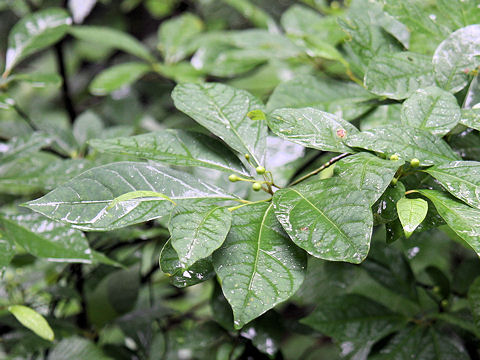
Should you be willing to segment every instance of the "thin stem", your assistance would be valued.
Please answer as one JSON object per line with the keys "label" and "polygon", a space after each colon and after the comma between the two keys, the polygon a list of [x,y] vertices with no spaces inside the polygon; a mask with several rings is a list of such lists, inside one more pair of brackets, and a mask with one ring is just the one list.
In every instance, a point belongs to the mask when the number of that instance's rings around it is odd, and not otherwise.
{"label": "thin stem", "polygon": [[348,153],[344,153],[335,157],[334,157],[324,164],[315,170],[307,174],[293,182],[288,186],[292,186],[297,184],[317,174],[328,167],[342,159],[353,154]]}
{"label": "thin stem", "polygon": [[63,41],[57,43],[54,48],[59,72],[63,80],[62,83],[62,94],[64,105],[69,117],[70,121],[72,124],[77,116],[71,97],[71,95],[67,79],[66,70],[63,52]]}
{"label": "thin stem", "polygon": [[16,103],[15,105],[13,105],[14,110],[16,111],[19,116],[23,118],[32,129],[32,130],[37,131],[38,129],[28,114],[21,109]]}
{"label": "thin stem", "polygon": [[419,191],[417,190],[409,190],[405,192],[405,195],[412,194],[412,193],[416,193]]}
{"label": "thin stem", "polygon": [[244,206],[251,205],[264,202],[268,202],[271,201],[271,198],[267,199],[257,201],[251,202],[250,202],[240,205],[233,207],[228,208],[229,211],[231,212],[236,210]]}

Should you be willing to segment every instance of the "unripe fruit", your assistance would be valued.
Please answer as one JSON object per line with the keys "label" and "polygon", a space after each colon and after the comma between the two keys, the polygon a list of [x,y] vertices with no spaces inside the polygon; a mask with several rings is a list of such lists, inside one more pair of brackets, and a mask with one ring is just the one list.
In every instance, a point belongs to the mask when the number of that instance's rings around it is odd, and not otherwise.
{"label": "unripe fruit", "polygon": [[399,160],[399,156],[396,154],[394,154],[390,156],[390,160],[394,161]]}
{"label": "unripe fruit", "polygon": [[392,186],[395,186],[397,183],[398,179],[396,178],[392,178],[391,183]]}
{"label": "unripe fruit", "polygon": [[260,166],[256,167],[256,173],[260,175],[264,174],[266,171],[266,170],[263,166]]}
{"label": "unripe fruit", "polygon": [[245,154],[245,159],[248,160],[250,159],[250,155],[249,154]]}
{"label": "unripe fruit", "polygon": [[228,178],[230,182],[235,182],[239,180],[238,176],[234,174],[231,174]]}
{"label": "unripe fruit", "polygon": [[443,299],[441,302],[441,306],[444,308],[445,308],[449,305],[449,301],[447,299]]}
{"label": "unripe fruit", "polygon": [[421,164],[420,163],[419,159],[415,158],[413,159],[412,159],[410,163],[411,167],[417,167]]}
{"label": "unripe fruit", "polygon": [[254,184],[253,182],[252,189],[255,191],[257,191],[261,190],[262,187],[260,183],[256,182]]}

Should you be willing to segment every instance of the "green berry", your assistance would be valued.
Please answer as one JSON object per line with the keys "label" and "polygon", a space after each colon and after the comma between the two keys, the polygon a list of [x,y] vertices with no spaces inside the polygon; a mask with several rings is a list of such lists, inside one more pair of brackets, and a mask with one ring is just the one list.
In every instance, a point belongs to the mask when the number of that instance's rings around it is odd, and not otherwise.
{"label": "green berry", "polygon": [[260,183],[259,182],[255,182],[254,184],[253,182],[252,188],[254,191],[258,191],[261,190],[262,187]]}
{"label": "green berry", "polygon": [[399,156],[396,154],[394,154],[390,156],[390,160],[394,161],[399,160]]}
{"label": "green berry", "polygon": [[434,286],[432,290],[433,290],[434,293],[439,294],[441,292],[441,288],[438,286]]}
{"label": "green berry", "polygon": [[391,185],[394,186],[397,184],[398,179],[397,178],[393,178],[391,181]]}
{"label": "green berry", "polygon": [[449,301],[447,299],[443,299],[441,302],[441,304],[442,308],[446,308],[449,304]]}
{"label": "green berry", "polygon": [[260,166],[256,167],[256,173],[260,175],[264,174],[266,171],[266,170],[263,166]]}
{"label": "green berry", "polygon": [[234,182],[235,182],[239,180],[239,177],[237,176],[238,175],[232,174],[228,177],[229,181]]}
{"label": "green berry", "polygon": [[245,154],[245,158],[246,160],[250,160],[250,155],[249,154]]}
{"label": "green berry", "polygon": [[412,159],[410,163],[411,167],[417,167],[421,164],[420,163],[419,159],[415,158],[413,159]]}

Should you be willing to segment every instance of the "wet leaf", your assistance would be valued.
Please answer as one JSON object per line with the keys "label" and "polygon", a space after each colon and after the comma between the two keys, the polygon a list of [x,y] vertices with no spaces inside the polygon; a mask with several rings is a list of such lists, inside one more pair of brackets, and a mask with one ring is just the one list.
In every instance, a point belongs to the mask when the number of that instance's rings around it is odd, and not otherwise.
{"label": "wet leaf", "polygon": [[425,200],[421,199],[412,199],[404,197],[398,201],[396,205],[399,219],[402,224],[406,237],[408,238],[418,226],[424,220],[428,210],[428,204]]}
{"label": "wet leaf", "polygon": [[53,331],[44,317],[34,310],[28,307],[21,305],[12,305],[8,307],[8,311],[23,325],[44,339],[50,341],[54,341],[54,335]]}
{"label": "wet leaf", "polygon": [[260,203],[242,207],[235,211],[231,229],[224,244],[213,255],[214,268],[221,281],[223,293],[232,307],[234,316],[234,325],[237,330],[276,305],[292,296],[302,283],[304,278],[306,265],[306,255],[293,244],[283,230],[275,217],[272,204]]}

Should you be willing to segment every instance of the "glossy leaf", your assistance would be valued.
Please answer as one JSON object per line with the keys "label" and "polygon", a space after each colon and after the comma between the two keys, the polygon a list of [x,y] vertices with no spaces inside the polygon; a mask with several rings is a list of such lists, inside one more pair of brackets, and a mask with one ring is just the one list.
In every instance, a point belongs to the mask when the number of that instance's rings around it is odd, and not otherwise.
{"label": "glossy leaf", "polygon": [[44,88],[48,86],[56,87],[60,87],[63,81],[60,75],[53,73],[26,73],[24,74],[16,74],[10,77],[10,79],[30,84],[33,88]]}
{"label": "glossy leaf", "polygon": [[430,87],[418,90],[403,103],[401,114],[401,120],[404,125],[413,127],[428,131],[435,135],[445,135],[456,126],[461,117],[460,108],[455,97],[451,94],[437,87]]}
{"label": "glossy leaf", "polygon": [[53,140],[46,134],[42,132],[34,132],[34,133],[19,137],[12,138],[8,143],[2,143],[0,146],[0,164],[4,164],[15,159],[19,158],[38,151],[43,147],[48,146]]}
{"label": "glossy leaf", "polygon": [[377,341],[389,334],[403,327],[406,322],[406,318],[399,314],[395,314],[390,310],[378,303],[365,297],[358,295],[344,295],[342,296],[336,296],[322,301],[318,304],[316,309],[307,317],[302,319],[302,323],[306,324],[325,335],[331,337],[340,343],[345,342],[352,342],[351,346],[357,347],[367,345],[370,347]]}
{"label": "glossy leaf", "polygon": [[74,26],[69,29],[69,33],[78,39],[90,42],[96,42],[94,44],[106,46],[124,51],[147,61],[154,61],[154,58],[145,46],[131,35],[109,27],[97,26],[92,26]]}
{"label": "glossy leaf", "polygon": [[303,281],[306,267],[306,255],[290,241],[275,217],[272,204],[260,203],[242,207],[235,211],[231,229],[224,244],[213,255],[214,268],[221,281],[223,293],[232,307],[234,316],[234,326],[238,329],[281,302],[286,300],[295,293]]}
{"label": "glossy leaf", "polygon": [[28,56],[53,44],[59,40],[65,35],[72,20],[64,9],[56,8],[48,8],[34,13],[21,19],[12,29],[9,34],[5,65],[5,73],[8,74],[20,61]]}
{"label": "glossy leaf", "polygon": [[232,213],[225,207],[199,200],[175,207],[171,215],[169,223],[169,230],[171,235],[170,242],[177,253],[180,261],[186,267],[193,265],[196,261],[205,258],[209,256],[222,245],[230,229],[232,218]]}
{"label": "glossy leaf", "polygon": [[247,115],[251,110],[263,110],[264,106],[260,101],[244,90],[240,90],[218,83],[207,83],[203,84],[181,84],[176,86],[172,94],[173,99],[176,107],[226,142],[232,148],[242,154],[248,153],[256,165],[264,164],[266,145],[267,126],[264,122],[251,120]]}
{"label": "glossy leaf", "polygon": [[201,259],[191,266],[186,268],[179,259],[178,255],[172,245],[170,240],[165,243],[160,256],[160,269],[170,277],[170,282],[175,286],[181,288],[194,285],[212,278],[215,274],[213,270],[211,257]]}
{"label": "glossy leaf", "polygon": [[163,162],[174,165],[183,166],[198,166],[210,168],[230,173],[234,172],[245,176],[249,176],[248,172],[235,155],[231,152],[220,142],[212,138],[202,134],[180,130],[170,129],[157,132],[139,135],[131,137],[125,137],[103,140],[93,140],[89,142],[92,147],[105,153],[127,154],[150,160]]}
{"label": "glossy leaf", "polygon": [[162,22],[158,32],[159,44],[159,48],[164,56],[166,63],[174,63],[183,59],[191,53],[194,49],[192,46],[193,38],[203,30],[203,24],[200,18],[193,14],[189,13],[185,13],[181,15],[169,20]]}
{"label": "glossy leaf", "polygon": [[393,221],[397,219],[398,217],[396,206],[397,202],[405,195],[405,187],[402,182],[399,181],[395,186],[388,187],[382,195],[373,206],[373,211],[374,219],[378,225],[378,223],[388,223]]}
{"label": "glossy leaf", "polygon": [[460,122],[461,124],[474,129],[479,130],[480,130],[480,109],[461,109],[461,117]]}
{"label": "glossy leaf", "polygon": [[429,57],[419,54],[408,52],[398,52],[400,53],[387,54],[376,57],[370,62],[366,73],[364,82],[368,90],[377,95],[386,96],[390,98],[399,100],[407,98],[411,95],[418,89],[430,86],[435,85],[435,80],[433,74],[433,66]]}
{"label": "glossy leaf", "polygon": [[139,79],[151,70],[150,66],[141,62],[129,62],[110,67],[95,77],[89,87],[90,92],[95,95],[100,96],[106,95],[114,91],[130,85]]}
{"label": "glossy leaf", "polygon": [[312,108],[307,108],[293,109],[287,108],[274,110],[268,118],[267,122],[271,130],[277,135],[285,139],[304,146],[325,151],[342,152],[351,152],[351,149],[344,145],[344,140],[359,132],[354,126],[335,115]]}
{"label": "glossy leaf", "polygon": [[126,193],[137,191],[152,191],[166,195],[175,202],[188,199],[205,198],[231,199],[232,197],[216,187],[202,182],[191,175],[153,164],[130,162],[119,162],[91,169],[78,176],[39,199],[27,203],[28,207],[53,219],[60,220],[86,230],[109,230],[157,218],[168,214],[174,206],[171,202],[159,197],[134,199],[118,203],[112,209],[107,209],[114,199]]}
{"label": "glossy leaf", "polygon": [[8,307],[8,311],[24,326],[36,333],[39,336],[49,341],[54,341],[54,335],[53,331],[44,317],[34,310],[28,307],[21,305],[13,305]]}
{"label": "glossy leaf", "polygon": [[454,32],[440,44],[436,50],[432,60],[435,68],[435,73],[436,79],[439,85],[446,90],[455,93],[463,89],[467,84],[469,80],[468,73],[480,65],[480,61],[478,57],[480,54],[480,25],[476,24],[465,27]]}
{"label": "glossy leaf", "polygon": [[438,180],[443,187],[453,195],[473,207],[480,209],[480,162],[470,161],[456,161],[447,163],[431,167],[423,171],[428,173]]}
{"label": "glossy leaf", "polygon": [[453,338],[439,333],[431,327],[410,326],[404,329],[395,335],[381,351],[378,355],[370,357],[373,360],[388,360],[407,359],[413,356],[417,359],[426,360],[451,360],[449,359],[467,360],[470,358],[466,350]]}
{"label": "glossy leaf", "polygon": [[480,210],[472,208],[469,206],[454,199],[442,192],[434,190],[417,190],[423,195],[430,199],[435,206],[438,212],[452,230],[461,238],[480,256]]}
{"label": "glossy leaf", "polygon": [[418,226],[424,220],[428,210],[428,204],[425,200],[421,199],[412,199],[404,197],[398,201],[396,205],[399,219],[402,224],[405,234],[407,238],[411,235]]}
{"label": "glossy leaf", "polygon": [[371,204],[366,201],[363,191],[352,189],[348,182],[331,178],[280,190],[275,193],[273,200],[275,207],[275,215],[294,243],[304,249],[312,255],[325,260],[342,261],[357,263],[363,262],[368,253],[373,224],[372,214],[370,208]]}
{"label": "glossy leaf", "polygon": [[357,84],[319,78],[309,75],[303,75],[282,83],[276,87],[267,104],[267,110],[271,112],[276,109],[283,108],[297,108],[312,107],[324,111],[332,113],[346,120],[352,120],[369,110],[371,106],[367,101],[376,97]]}
{"label": "glossy leaf", "polygon": [[453,24],[454,28],[461,28],[473,24],[478,23],[478,19],[480,19],[480,9],[476,0],[438,0],[438,8],[443,14],[449,18]]}
{"label": "glossy leaf", "polygon": [[408,161],[414,158],[419,159],[420,165],[424,166],[443,163],[458,159],[458,155],[441,139],[423,130],[395,125],[390,125],[376,128],[352,135],[345,140],[346,144],[351,147],[365,149],[381,153],[388,156],[397,154],[401,160]]}
{"label": "glossy leaf", "polygon": [[5,217],[1,218],[1,222],[5,230],[6,236],[12,241],[14,241],[31,254],[51,261],[62,262],[71,262],[90,263],[92,258],[90,248],[87,240],[85,236],[81,231],[73,229],[69,226],[61,223],[50,220],[38,214],[32,213]]}

